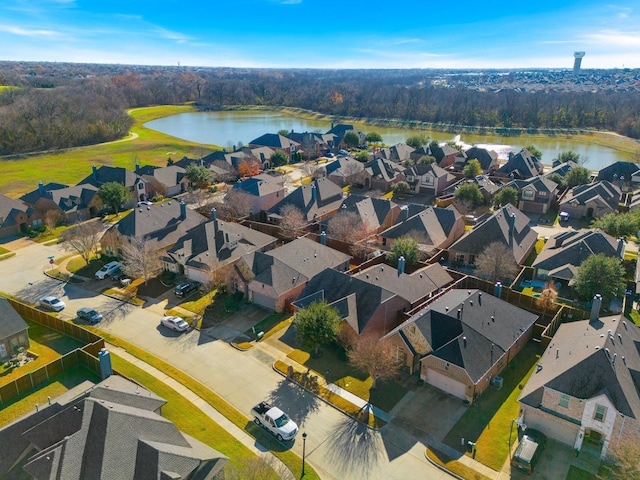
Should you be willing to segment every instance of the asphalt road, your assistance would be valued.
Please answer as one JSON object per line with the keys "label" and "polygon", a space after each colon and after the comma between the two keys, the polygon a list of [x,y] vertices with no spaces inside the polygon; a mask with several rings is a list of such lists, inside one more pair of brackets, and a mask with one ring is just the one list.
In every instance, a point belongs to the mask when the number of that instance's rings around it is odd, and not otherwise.
{"label": "asphalt road", "polygon": [[[205,332],[192,331],[185,334],[178,334],[159,325],[160,314],[149,309],[131,306],[83,288],[81,284],[70,284],[47,278],[42,272],[49,267],[48,256],[62,256],[65,252],[58,246],[45,246],[29,242],[29,246],[15,250],[10,244],[6,246],[16,252],[16,256],[0,262],[0,290],[32,302],[45,295],[57,295],[68,305],[60,316],[69,319],[75,317],[75,311],[82,306],[90,306],[100,311],[105,317],[99,327],[153,353],[184,371],[212,389],[240,411],[248,415],[251,407],[261,400],[269,399],[289,413],[307,435],[306,446],[306,458],[324,479],[390,479],[423,478],[438,480],[452,477],[431,465],[424,457],[425,445],[400,428],[390,424],[378,431],[370,430],[309,393],[291,384],[271,368],[277,354],[267,349],[253,348],[246,352],[240,352]],[[302,456],[302,440],[300,434],[291,448]]]}

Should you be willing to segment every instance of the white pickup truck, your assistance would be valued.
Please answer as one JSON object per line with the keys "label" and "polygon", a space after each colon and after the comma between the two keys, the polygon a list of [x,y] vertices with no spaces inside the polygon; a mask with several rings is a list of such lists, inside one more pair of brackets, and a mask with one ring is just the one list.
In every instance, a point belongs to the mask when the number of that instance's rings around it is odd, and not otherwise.
{"label": "white pickup truck", "polygon": [[281,441],[285,441],[292,440],[298,432],[298,425],[292,420],[280,409],[272,406],[264,400],[251,409],[251,413],[254,417],[254,422],[258,425],[260,425],[267,429]]}

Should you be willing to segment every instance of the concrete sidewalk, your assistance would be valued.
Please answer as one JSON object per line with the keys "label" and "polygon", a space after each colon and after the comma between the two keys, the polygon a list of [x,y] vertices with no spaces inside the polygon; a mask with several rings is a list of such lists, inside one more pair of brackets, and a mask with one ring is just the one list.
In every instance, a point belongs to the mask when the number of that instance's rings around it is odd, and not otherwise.
{"label": "concrete sidewalk", "polygon": [[160,380],[198,407],[199,409],[245,446],[259,456],[268,456],[278,467],[279,473],[286,472],[284,478],[291,480],[295,480],[294,476],[288,468],[276,457],[272,454],[254,438],[249,435],[230,421],[205,401],[183,385],[154,367],[144,362],[130,354],[123,349],[107,343],[106,346],[108,350]]}

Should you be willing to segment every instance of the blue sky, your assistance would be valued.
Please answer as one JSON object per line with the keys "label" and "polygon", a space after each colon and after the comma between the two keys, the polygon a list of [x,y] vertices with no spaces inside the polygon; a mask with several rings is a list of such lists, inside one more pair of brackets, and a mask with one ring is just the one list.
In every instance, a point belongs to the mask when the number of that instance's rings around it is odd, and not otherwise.
{"label": "blue sky", "polygon": [[590,0],[472,1],[384,0],[200,0],[3,0],[0,4],[0,60],[48,61],[134,64],[288,68],[571,68],[574,51],[586,51],[582,68],[640,68],[640,2],[612,3]]}

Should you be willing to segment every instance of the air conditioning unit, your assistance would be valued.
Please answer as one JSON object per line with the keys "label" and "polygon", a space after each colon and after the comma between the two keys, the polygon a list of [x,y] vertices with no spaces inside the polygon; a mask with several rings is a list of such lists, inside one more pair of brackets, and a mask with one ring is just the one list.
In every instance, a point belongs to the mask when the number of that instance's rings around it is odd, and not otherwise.
{"label": "air conditioning unit", "polygon": [[493,378],[491,383],[494,389],[499,390],[503,387],[503,377],[499,376],[497,376]]}

